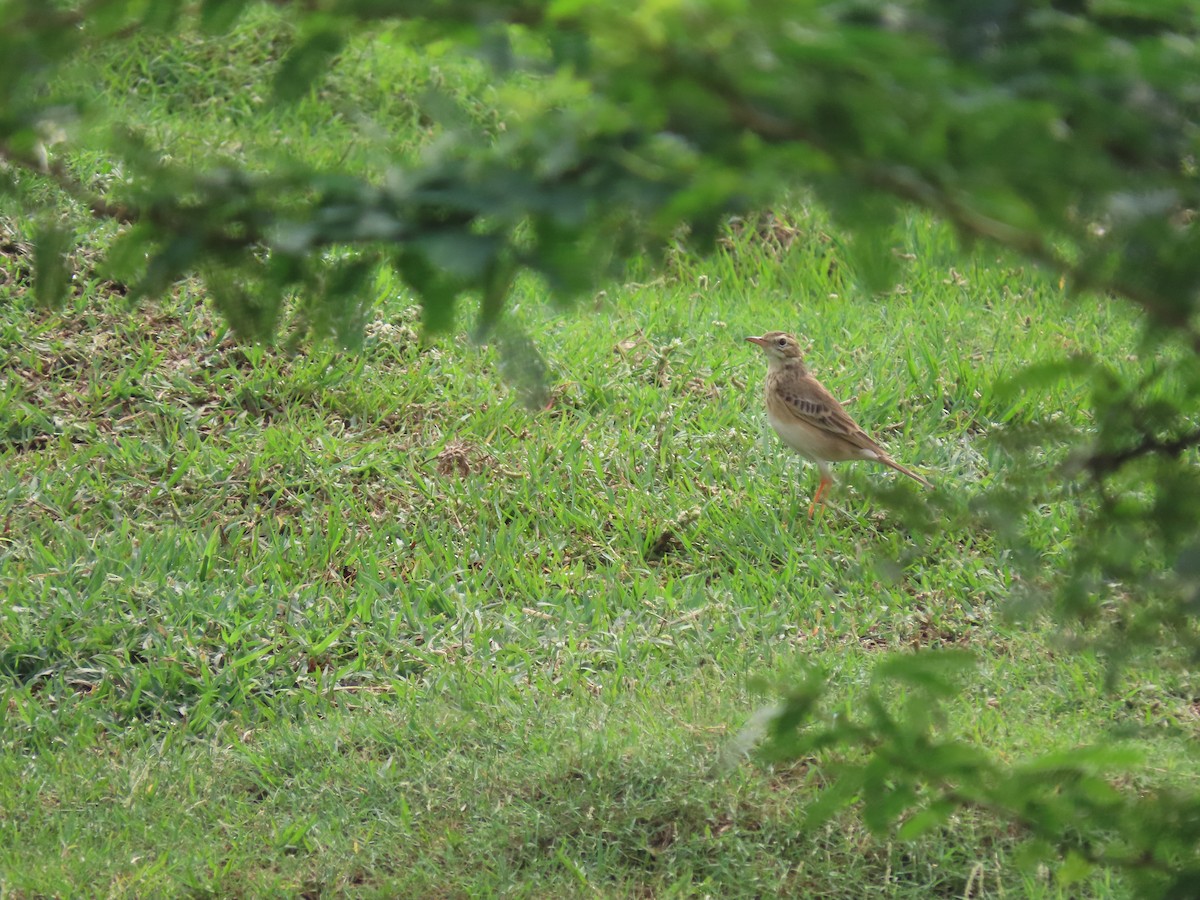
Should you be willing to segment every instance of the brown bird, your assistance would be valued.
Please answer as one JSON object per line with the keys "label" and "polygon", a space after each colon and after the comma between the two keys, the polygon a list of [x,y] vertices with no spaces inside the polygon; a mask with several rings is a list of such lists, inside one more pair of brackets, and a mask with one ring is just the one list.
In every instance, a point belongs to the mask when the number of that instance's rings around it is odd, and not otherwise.
{"label": "brown bird", "polygon": [[764,389],[768,420],[784,443],[817,466],[822,478],[809,509],[810,519],[833,481],[829,463],[848,460],[874,460],[898,471],[929,488],[933,487],[927,480],[893,460],[887,452],[858,426],[835,398],[807,369],[801,355],[800,345],[793,335],[773,330],[758,337],[746,337],[747,341],[758,344],[767,356],[768,368]]}

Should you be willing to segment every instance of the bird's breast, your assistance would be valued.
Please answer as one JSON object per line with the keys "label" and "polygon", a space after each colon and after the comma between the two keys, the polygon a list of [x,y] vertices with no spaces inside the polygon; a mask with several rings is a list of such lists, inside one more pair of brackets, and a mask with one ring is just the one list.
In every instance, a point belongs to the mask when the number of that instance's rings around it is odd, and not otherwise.
{"label": "bird's breast", "polygon": [[768,419],[772,427],[786,445],[799,454],[812,461],[840,461],[858,459],[874,459],[876,454],[856,446],[839,436],[799,419],[777,415],[773,409],[768,409]]}

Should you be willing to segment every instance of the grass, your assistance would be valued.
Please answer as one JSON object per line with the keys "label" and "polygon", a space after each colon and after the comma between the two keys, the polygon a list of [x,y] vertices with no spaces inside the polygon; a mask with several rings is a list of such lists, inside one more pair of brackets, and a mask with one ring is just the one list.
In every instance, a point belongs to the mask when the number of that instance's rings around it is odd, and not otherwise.
{"label": "grass", "polygon": [[[767,235],[743,229],[712,259],[675,255],[660,278],[618,285],[564,314],[532,279],[517,285],[512,320],[533,336],[550,369],[548,407],[531,411],[501,377],[502,355],[456,334],[425,339],[405,287],[383,274],[363,351],[347,356],[321,345],[297,356],[231,341],[194,283],[133,312],[98,279],[84,282],[66,308],[51,314],[32,306],[15,222],[0,295],[0,703],[0,894],[16,897],[61,895],[554,896],[1131,896],[1117,877],[1101,871],[1068,888],[1018,860],[1023,834],[983,813],[964,814],[949,828],[907,845],[874,837],[851,815],[814,832],[803,816],[824,776],[819,765],[720,764],[746,720],[774,699],[752,688],[757,678],[785,682],[811,662],[826,667],[839,700],[852,708],[881,652],[966,646],[982,663],[946,725],[1005,758],[1121,737],[1142,750],[1164,782],[1194,782],[1196,711],[1167,675],[1147,663],[1106,692],[1102,660],[1065,651],[1052,628],[1002,615],[1031,586],[1003,527],[985,527],[973,511],[1008,483],[1051,484],[1059,443],[1020,464],[993,436],[1032,423],[1088,428],[1084,389],[1068,380],[1017,396],[996,387],[1031,361],[1087,350],[1123,359],[1139,325],[1126,310],[1088,298],[1069,302],[1053,282],[1004,258],[963,257],[946,229],[916,217],[896,233],[897,286],[885,296],[865,296],[821,211],[799,205]],[[372,74],[383,68],[417,92],[422,75],[406,49],[348,54],[325,92],[269,119],[188,98],[265,96],[270,57],[235,52],[287,29],[271,18],[251,19],[231,42],[143,47],[109,67],[118,116],[144,124],[164,146],[264,160],[279,129],[305,136],[294,152],[331,161],[367,126],[335,110],[373,109],[415,149],[428,138],[408,105],[383,106]],[[804,515],[815,478],[768,433],[758,393],[765,365],[743,336],[774,328],[802,333],[814,368],[865,427],[938,484],[931,495],[879,468],[843,466],[831,506],[815,523]],[[1066,554],[1079,507],[1052,494],[1020,523],[1045,574]],[[473,67],[446,64],[446,82],[482,91]]]}

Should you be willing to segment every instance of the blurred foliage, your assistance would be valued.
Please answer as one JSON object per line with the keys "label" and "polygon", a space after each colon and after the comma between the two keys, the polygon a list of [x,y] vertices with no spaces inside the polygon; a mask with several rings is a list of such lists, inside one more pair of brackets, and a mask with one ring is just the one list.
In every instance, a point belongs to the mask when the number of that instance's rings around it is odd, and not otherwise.
{"label": "blurred foliage", "polygon": [[1193,897],[1200,880],[1200,807],[1194,794],[1164,788],[1136,789],[1129,784],[1144,760],[1118,743],[1059,749],[1012,763],[994,757],[973,743],[947,734],[947,706],[957,698],[974,661],[963,651],[927,651],[921,654],[890,657],[876,666],[868,691],[853,704],[838,704],[827,697],[827,677],[818,671],[782,689],[783,699],[769,725],[768,758],[812,763],[828,786],[806,812],[806,827],[819,830],[850,805],[860,804],[865,825],[877,834],[911,841],[931,831],[952,830],[959,818],[980,812],[1007,819],[1025,843],[1021,855],[1028,866],[1051,869],[1059,886],[1069,892],[1099,866],[1122,870],[1137,897]]}
{"label": "blurred foliage", "polygon": [[[1146,327],[1136,378],[1097,358],[1053,359],[1015,379],[1009,390],[1034,390],[1048,378],[1080,378],[1092,387],[1094,426],[1064,465],[1048,470],[1037,433],[1011,422],[1012,490],[995,489],[979,516],[1018,545],[1031,494],[1040,503],[1090,501],[1052,611],[1115,656],[1164,644],[1184,669],[1200,659],[1200,586],[1199,368],[1200,207],[1200,26],[1193,3],[1054,0],[911,0],[882,4],[845,0],[634,2],[567,0],[331,0],[285,3],[294,30],[275,75],[274,103],[295,103],[313,91],[355,34],[395,27],[406,41],[451,43],[489,63],[498,86],[519,78],[500,129],[466,121],[433,95],[424,104],[446,130],[416,164],[396,165],[376,179],[298,162],[277,171],[194,166],[164,157],[148,135],[129,126],[95,137],[104,98],[61,93],[55,73],[95,49],[118,48],[141,33],[196,29],[219,36],[247,12],[248,1],[9,0],[0,6],[0,191],[8,208],[28,202],[28,180],[44,179],[80,210],[120,231],[105,264],[136,300],[198,274],[235,330],[248,339],[273,335],[294,297],[296,339],[312,334],[354,346],[371,299],[368,285],[377,266],[393,266],[419,298],[429,327],[448,328],[460,295],[477,296],[484,335],[501,320],[508,288],[522,268],[540,274],[558,298],[586,292],[634,258],[662,253],[682,236],[703,251],[734,214],[754,211],[797,189],[819,197],[853,241],[857,274],[867,289],[887,287],[894,263],[884,236],[903,210],[917,204],[953,222],[964,241],[1005,246],[1060,274],[1067,285],[1124,299],[1144,310]],[[1108,759],[1078,754],[1004,770],[965,745],[936,742],[930,729],[943,684],[919,657],[882,668],[879,677],[913,683],[919,701],[894,709],[873,699],[863,720],[788,730],[799,721],[820,721],[814,696],[793,693],[777,726],[777,747],[792,755],[817,747],[863,747],[869,761],[846,770],[828,803],[862,799],[870,822],[905,833],[942,824],[957,805],[981,803],[1006,812],[1075,868],[1114,863],[1145,874],[1153,889],[1183,896],[1185,872],[1195,873],[1200,798],[1115,795],[1100,774]],[[51,305],[69,290],[73,233],[46,211],[33,208],[37,299]],[[99,149],[114,156],[122,174],[101,186],[79,178],[69,163],[72,153]],[[504,340],[528,357],[528,344],[510,336]]]}

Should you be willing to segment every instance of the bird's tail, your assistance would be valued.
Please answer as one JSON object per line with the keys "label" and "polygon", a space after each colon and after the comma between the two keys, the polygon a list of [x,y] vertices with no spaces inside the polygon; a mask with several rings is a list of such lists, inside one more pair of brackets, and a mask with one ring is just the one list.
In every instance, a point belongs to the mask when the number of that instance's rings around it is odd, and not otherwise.
{"label": "bird's tail", "polygon": [[933,485],[926,479],[896,462],[888,456],[883,456],[878,460],[893,469],[915,480],[927,488],[932,489]]}

